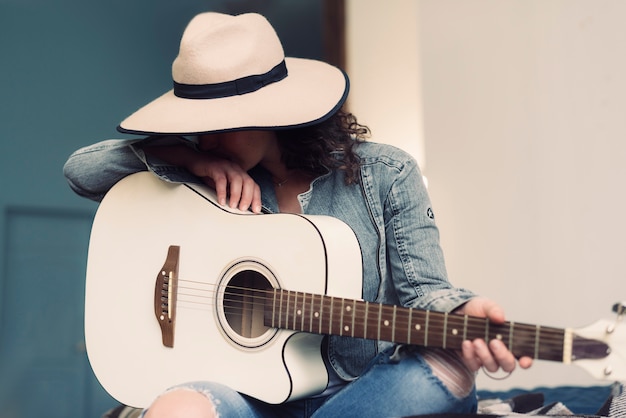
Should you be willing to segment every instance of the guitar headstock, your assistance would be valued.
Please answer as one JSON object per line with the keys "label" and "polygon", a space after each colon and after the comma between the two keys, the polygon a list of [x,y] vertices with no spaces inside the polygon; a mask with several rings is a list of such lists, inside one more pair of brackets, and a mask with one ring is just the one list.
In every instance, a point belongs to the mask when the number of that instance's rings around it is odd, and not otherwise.
{"label": "guitar headstock", "polygon": [[[594,377],[600,380],[621,381],[626,381],[626,325],[625,321],[626,311],[626,304],[622,302],[614,305],[613,310],[616,314],[615,318],[611,320],[600,320],[584,328],[573,331],[575,337],[573,341],[572,356],[573,364],[581,367]],[[605,354],[599,358],[592,358],[592,356],[582,355],[577,355],[577,353],[585,353],[588,340],[593,340],[604,343],[608,349]],[[577,337],[582,337],[577,347]]]}

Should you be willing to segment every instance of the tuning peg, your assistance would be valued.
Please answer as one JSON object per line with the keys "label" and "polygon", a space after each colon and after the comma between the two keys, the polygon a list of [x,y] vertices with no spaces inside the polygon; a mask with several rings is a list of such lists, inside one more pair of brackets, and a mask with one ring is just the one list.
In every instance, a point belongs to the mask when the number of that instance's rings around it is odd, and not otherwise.
{"label": "tuning peg", "polygon": [[624,302],[618,303],[620,302],[613,304],[613,309],[611,310],[617,314],[615,322],[607,327],[606,332],[609,334],[613,333],[618,325],[623,319],[624,318],[624,314],[626,311],[626,302]]}

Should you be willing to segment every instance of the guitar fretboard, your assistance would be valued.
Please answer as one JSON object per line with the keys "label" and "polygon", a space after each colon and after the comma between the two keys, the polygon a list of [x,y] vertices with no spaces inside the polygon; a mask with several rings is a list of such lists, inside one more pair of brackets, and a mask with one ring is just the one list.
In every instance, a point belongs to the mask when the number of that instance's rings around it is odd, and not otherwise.
{"label": "guitar fretboard", "polygon": [[278,289],[268,291],[265,304],[265,325],[271,327],[312,333],[378,340],[432,347],[459,349],[463,340],[481,338],[487,341],[497,339],[503,341],[516,357],[527,356],[537,359],[563,362],[564,358],[564,350],[571,351],[567,346],[566,331],[563,329],[510,322],[496,324],[486,319],[375,303]]}

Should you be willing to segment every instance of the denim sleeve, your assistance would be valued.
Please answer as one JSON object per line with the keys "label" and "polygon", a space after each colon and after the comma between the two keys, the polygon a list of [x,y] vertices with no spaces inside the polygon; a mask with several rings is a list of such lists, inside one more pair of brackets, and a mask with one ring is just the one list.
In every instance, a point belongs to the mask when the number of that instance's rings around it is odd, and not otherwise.
{"label": "denim sleeve", "polygon": [[143,152],[142,147],[149,146],[164,146],[176,144],[183,144],[191,147],[195,146],[193,142],[184,138],[171,136],[167,137],[151,137],[143,139],[132,139],[128,140],[112,139],[103,141],[80,149],[71,154],[64,166],[63,171],[71,189],[80,196],[100,202],[110,188],[123,178],[131,174],[142,171],[150,171],[165,181],[178,182],[200,182],[196,177],[191,175],[186,169],[170,165],[147,155]]}
{"label": "denim sleeve", "polygon": [[137,140],[112,140],[103,141],[80,149],[71,154],[64,166],[63,171],[71,189],[80,196],[96,201],[100,201],[111,187],[127,175],[137,172],[148,170],[146,163],[137,155],[132,146]]}
{"label": "denim sleeve", "polygon": [[389,266],[400,303],[405,306],[447,312],[452,311],[475,296],[472,292],[452,286],[448,280],[443,253],[439,241],[439,232],[435,222],[432,206],[417,163],[411,159],[405,162],[392,185],[385,204],[385,225]]}

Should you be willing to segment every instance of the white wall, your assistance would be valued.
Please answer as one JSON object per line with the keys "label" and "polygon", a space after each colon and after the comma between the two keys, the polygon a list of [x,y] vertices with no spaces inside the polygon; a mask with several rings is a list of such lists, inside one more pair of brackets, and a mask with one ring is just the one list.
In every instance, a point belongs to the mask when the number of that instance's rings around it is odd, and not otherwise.
{"label": "white wall", "polygon": [[[602,317],[611,318],[610,305],[626,298],[626,52],[626,2],[619,0],[419,0],[414,14],[417,32],[408,26],[404,35],[397,35],[398,22],[378,12],[375,1],[351,0],[363,9],[373,8],[372,22],[364,22],[368,31],[395,33],[395,46],[402,50],[389,65],[421,64],[415,75],[420,95],[414,116],[423,131],[404,135],[406,149],[423,140],[425,170],[440,229],[450,277],[455,285],[470,288],[502,303],[511,320],[563,327],[582,327]],[[574,384],[600,384],[578,368],[543,362],[502,382],[479,377],[480,387],[497,389]],[[358,56],[348,70],[353,78],[377,77],[353,86],[353,100],[358,92],[380,81],[377,70],[356,65]],[[396,124],[403,115],[388,111],[395,100],[370,100],[389,116],[385,123]],[[384,2],[390,10],[406,8],[406,2]],[[378,136],[375,129],[374,141],[398,143]]]}
{"label": "white wall", "polygon": [[373,131],[376,140],[400,146],[415,156],[421,166],[425,166],[421,100],[421,90],[419,72],[418,37],[417,16],[418,2],[411,0],[395,0],[391,3],[378,0],[346,0],[346,41],[348,45],[347,52],[346,69],[350,77],[351,87],[347,105],[354,114]]}

